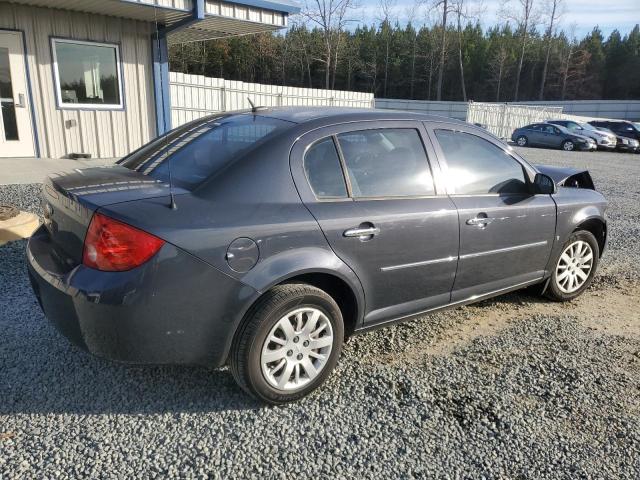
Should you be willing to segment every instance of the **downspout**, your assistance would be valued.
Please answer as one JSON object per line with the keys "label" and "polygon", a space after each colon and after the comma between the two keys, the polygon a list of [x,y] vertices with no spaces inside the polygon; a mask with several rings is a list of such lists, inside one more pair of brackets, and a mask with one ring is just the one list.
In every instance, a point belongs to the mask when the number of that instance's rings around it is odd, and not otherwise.
{"label": "downspout", "polygon": [[156,127],[157,137],[171,130],[171,111],[169,69],[167,36],[171,33],[188,27],[193,24],[205,19],[205,0],[194,0],[194,4],[192,12],[190,16],[168,27],[164,25],[159,25],[157,31],[151,35],[153,70],[153,77],[156,119]]}

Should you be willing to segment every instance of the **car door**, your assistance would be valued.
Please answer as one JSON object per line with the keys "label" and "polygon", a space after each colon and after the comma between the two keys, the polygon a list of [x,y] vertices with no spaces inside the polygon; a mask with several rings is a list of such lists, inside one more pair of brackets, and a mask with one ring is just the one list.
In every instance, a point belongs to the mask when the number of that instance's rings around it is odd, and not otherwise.
{"label": "car door", "polygon": [[529,140],[530,144],[534,146],[539,146],[544,145],[545,140],[544,137],[543,126],[539,124],[535,124],[531,126],[528,134],[530,135]]}
{"label": "car door", "polygon": [[519,160],[507,146],[487,135],[462,127],[445,124],[428,129],[434,141],[449,193],[452,200],[458,209],[460,229],[460,245],[458,269],[452,293],[452,301],[464,301],[476,296],[490,293],[542,279],[554,241],[556,218],[556,205],[550,195],[536,195],[529,193],[535,172],[530,166]]}
{"label": "car door", "polygon": [[422,125],[417,122],[383,121],[342,124],[310,132],[295,143],[291,156],[292,173],[302,199],[319,224],[335,254],[352,268],[362,283],[365,293],[365,324],[372,324],[441,306],[449,302],[456,269],[459,231],[457,211],[442,185],[438,186],[439,170],[431,145],[426,141]]}
{"label": "car door", "polygon": [[544,146],[548,147],[559,148],[562,141],[562,136],[560,130],[555,127],[551,125],[544,125],[543,128],[544,142]]}

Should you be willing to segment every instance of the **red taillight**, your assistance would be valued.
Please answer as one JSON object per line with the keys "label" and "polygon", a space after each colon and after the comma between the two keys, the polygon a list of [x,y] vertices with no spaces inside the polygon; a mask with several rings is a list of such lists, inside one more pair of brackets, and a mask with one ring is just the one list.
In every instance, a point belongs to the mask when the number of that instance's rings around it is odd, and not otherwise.
{"label": "red taillight", "polygon": [[164,241],[150,234],[131,226],[98,213],[92,217],[84,242],[83,265],[103,271],[126,271],[141,265],[152,257],[163,245]]}

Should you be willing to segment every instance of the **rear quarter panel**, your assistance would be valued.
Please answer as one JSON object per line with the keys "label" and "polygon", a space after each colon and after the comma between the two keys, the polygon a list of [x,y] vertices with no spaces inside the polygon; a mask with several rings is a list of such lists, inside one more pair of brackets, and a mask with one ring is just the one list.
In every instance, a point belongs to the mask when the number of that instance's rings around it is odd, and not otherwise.
{"label": "rear quarter panel", "polygon": [[[259,150],[233,163],[193,192],[176,196],[177,210],[168,208],[168,198],[154,198],[104,207],[105,213],[156,235],[208,263],[226,275],[261,293],[295,275],[314,272],[330,273],[344,280],[353,290],[361,309],[364,305],[364,294],[358,278],[348,266],[338,258],[330,247],[317,222],[302,202],[293,182],[289,165],[289,152],[295,138],[284,135],[266,144]],[[237,238],[250,238],[257,244],[259,252],[256,265],[246,272],[237,272],[231,268],[226,258],[229,245]]]}

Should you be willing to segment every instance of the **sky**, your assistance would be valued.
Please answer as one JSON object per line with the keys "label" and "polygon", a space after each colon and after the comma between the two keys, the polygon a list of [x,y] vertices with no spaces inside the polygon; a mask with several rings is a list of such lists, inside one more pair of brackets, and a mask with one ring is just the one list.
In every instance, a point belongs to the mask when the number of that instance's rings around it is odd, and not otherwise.
{"label": "sky", "polygon": [[[629,32],[635,24],[640,23],[640,0],[564,0],[564,13],[561,18],[559,27],[568,33],[574,28],[576,37],[581,38],[591,31],[595,26],[599,26],[606,38],[614,29],[618,29],[623,35]],[[360,6],[352,16],[358,19],[362,18],[364,23],[374,22],[381,18],[380,0],[359,0]],[[481,0],[484,12],[481,17],[483,26],[488,27],[501,21],[498,13],[503,0]],[[416,0],[395,0],[393,11],[400,22],[405,23]],[[542,7],[547,0],[534,0],[534,6]],[[514,9],[519,4],[518,0],[510,0]],[[471,3],[476,1],[476,6],[480,0],[466,0]],[[434,2],[427,0],[427,5]],[[420,16],[425,18],[424,11]]]}

